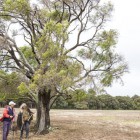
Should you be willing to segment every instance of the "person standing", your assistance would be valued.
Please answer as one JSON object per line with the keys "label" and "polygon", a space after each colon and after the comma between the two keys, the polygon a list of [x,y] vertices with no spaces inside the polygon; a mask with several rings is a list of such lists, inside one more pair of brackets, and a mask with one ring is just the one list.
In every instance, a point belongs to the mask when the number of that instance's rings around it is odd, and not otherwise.
{"label": "person standing", "polygon": [[29,108],[27,107],[29,106],[23,106],[22,119],[22,125],[21,129],[20,140],[22,140],[23,134],[24,129],[26,132],[26,137],[28,140],[29,134],[29,129],[30,123],[31,121],[33,116],[33,112],[31,112]]}
{"label": "person standing", "polygon": [[27,106],[26,103],[22,103],[20,107],[20,110],[17,116],[17,126],[20,131],[22,127],[22,115],[24,106]]}
{"label": "person standing", "polygon": [[7,136],[8,136],[11,125],[12,120],[16,119],[15,118],[15,114],[14,107],[16,104],[15,102],[11,101],[9,102],[9,106],[6,106],[3,111],[3,140],[7,140]]}

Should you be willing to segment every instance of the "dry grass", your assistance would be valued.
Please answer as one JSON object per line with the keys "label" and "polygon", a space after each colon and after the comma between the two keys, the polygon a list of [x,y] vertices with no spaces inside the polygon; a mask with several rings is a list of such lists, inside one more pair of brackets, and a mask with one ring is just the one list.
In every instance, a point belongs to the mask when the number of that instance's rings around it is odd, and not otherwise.
{"label": "dry grass", "polygon": [[[112,111],[90,110],[92,111],[86,110],[51,110],[51,121],[52,129],[49,134],[45,135],[39,136],[34,135],[31,131],[29,140],[140,140],[140,112],[138,111]],[[19,138],[19,131],[18,134],[16,138],[13,138],[12,134],[9,135],[9,139],[7,140],[18,140]],[[16,109],[17,111],[18,113],[18,109]],[[0,134],[1,136],[1,132],[0,130]]]}

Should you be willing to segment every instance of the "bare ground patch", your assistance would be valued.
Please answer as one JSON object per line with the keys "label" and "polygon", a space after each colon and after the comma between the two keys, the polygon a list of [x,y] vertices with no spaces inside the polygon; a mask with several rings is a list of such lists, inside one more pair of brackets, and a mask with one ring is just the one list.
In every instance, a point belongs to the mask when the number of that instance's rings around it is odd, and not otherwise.
{"label": "bare ground patch", "polygon": [[[140,112],[138,111],[111,111],[91,110],[51,110],[51,123],[52,127],[50,133],[45,135],[38,136],[36,135],[32,132],[31,131],[29,140],[140,140]],[[19,138],[19,130],[18,133],[16,137],[13,137],[11,132],[8,140],[18,140]],[[1,136],[2,127],[0,130],[0,134]],[[18,113],[18,109],[16,109],[17,111]]]}

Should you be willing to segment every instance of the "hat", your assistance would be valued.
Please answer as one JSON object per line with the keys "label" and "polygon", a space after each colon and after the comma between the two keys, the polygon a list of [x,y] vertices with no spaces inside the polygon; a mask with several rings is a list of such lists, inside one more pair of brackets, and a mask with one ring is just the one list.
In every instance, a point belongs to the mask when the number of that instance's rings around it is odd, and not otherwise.
{"label": "hat", "polygon": [[9,105],[16,105],[16,103],[12,101],[11,102],[10,100]]}

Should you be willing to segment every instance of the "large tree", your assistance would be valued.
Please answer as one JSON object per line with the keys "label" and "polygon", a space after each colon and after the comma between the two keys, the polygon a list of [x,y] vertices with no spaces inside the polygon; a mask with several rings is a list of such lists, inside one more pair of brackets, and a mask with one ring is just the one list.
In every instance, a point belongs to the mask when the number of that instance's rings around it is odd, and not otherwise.
{"label": "large tree", "polygon": [[[51,106],[59,96],[69,97],[68,91],[80,88],[87,88],[92,86],[96,92],[102,92],[106,86],[110,86],[114,80],[118,80],[127,70],[127,66],[122,57],[114,51],[117,40],[117,33],[114,29],[105,30],[105,24],[110,18],[113,7],[110,3],[103,3],[99,0],[40,0],[35,2],[28,0],[1,0],[0,3],[0,68],[5,70],[10,69],[10,71],[15,71],[21,73],[27,77],[26,81],[19,86],[20,93],[24,93],[37,103],[37,133],[39,134],[47,130],[50,125],[50,117],[49,112]],[[27,44],[26,45],[18,46],[17,41],[18,43],[21,35]]]}

